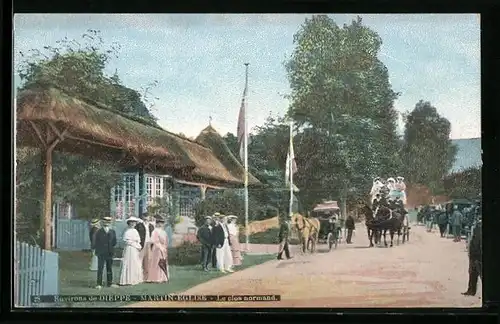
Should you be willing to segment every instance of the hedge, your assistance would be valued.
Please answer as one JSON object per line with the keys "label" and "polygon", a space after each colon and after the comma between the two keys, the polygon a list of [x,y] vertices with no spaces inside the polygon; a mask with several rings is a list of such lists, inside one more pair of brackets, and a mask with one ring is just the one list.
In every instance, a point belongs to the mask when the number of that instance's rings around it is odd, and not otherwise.
{"label": "hedge", "polygon": [[[254,244],[279,244],[278,236],[279,234],[279,228],[272,228],[262,232],[254,233],[250,235],[249,239],[249,243]],[[240,243],[246,243],[246,237],[244,232],[240,232]],[[292,237],[289,241],[290,244],[299,244],[299,240]]]}

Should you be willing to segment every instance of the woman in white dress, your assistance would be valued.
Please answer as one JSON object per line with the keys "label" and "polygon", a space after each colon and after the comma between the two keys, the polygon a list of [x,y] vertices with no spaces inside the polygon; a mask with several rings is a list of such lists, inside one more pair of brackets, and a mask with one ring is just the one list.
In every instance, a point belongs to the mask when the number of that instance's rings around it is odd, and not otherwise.
{"label": "woman in white dress", "polygon": [[143,276],[142,261],[140,255],[141,248],[139,232],[134,228],[138,222],[142,221],[134,216],[127,219],[128,228],[123,235],[123,239],[125,243],[125,247],[123,252],[119,285],[135,285],[143,282]]}

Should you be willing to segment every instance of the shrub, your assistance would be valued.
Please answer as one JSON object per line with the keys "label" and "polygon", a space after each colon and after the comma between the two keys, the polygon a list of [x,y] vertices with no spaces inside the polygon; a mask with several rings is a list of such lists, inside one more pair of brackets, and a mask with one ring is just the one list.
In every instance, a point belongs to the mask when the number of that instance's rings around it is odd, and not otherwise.
{"label": "shrub", "polygon": [[196,242],[197,243],[191,242],[186,241],[176,247],[168,248],[168,261],[170,265],[184,266],[189,265],[195,265],[200,264],[201,251],[201,247],[200,243]]}
{"label": "shrub", "polygon": [[267,206],[260,207],[255,211],[254,218],[256,220],[263,220],[271,218],[278,216],[278,210],[275,206],[265,205]]}
{"label": "shrub", "polygon": [[[255,244],[279,244],[278,236],[279,234],[279,229],[277,228],[272,228],[262,232],[260,232],[251,234],[249,239],[250,243]],[[246,241],[246,237],[244,232],[240,232],[240,242],[244,243]],[[299,244],[299,243],[298,239],[292,238],[290,238],[289,241],[290,244]]]}
{"label": "shrub", "polygon": [[[200,227],[204,222],[204,217],[208,215],[212,215],[217,212],[227,215],[232,214],[238,216],[238,224],[245,224],[244,202],[244,198],[231,191],[226,190],[222,194],[207,198],[199,203],[195,206],[195,220],[196,226]],[[253,199],[249,199],[249,213],[250,211],[249,219],[253,220],[255,211],[259,208]]]}

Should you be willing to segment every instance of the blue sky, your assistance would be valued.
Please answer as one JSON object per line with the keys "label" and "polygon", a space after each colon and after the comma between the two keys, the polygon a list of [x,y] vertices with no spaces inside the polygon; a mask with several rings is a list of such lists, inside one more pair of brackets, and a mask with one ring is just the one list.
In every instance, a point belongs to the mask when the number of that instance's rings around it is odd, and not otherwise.
{"label": "blue sky", "polygon": [[[138,90],[154,80],[159,82],[153,93],[158,99],[153,110],[163,128],[195,137],[207,124],[211,115],[213,126],[222,134],[236,131],[238,113],[244,84],[244,62],[250,62],[248,119],[250,127],[263,124],[267,116],[285,113],[289,104],[282,96],[290,91],[282,62],[293,52],[293,36],[308,15],[300,14],[267,15],[253,14],[236,15],[196,14],[156,15],[136,14],[132,15],[86,14],[17,14],[14,18],[14,60],[18,58],[18,52],[55,44],[61,37],[78,38],[89,28],[100,30],[106,42],[118,42],[122,46],[119,57],[111,62],[107,68],[111,74],[116,69],[125,85]],[[480,18],[476,14],[374,15],[360,14],[365,24],[379,33],[383,41],[380,58],[388,68],[393,89],[402,93],[394,105],[399,112],[411,111],[420,99],[430,101],[452,124],[452,138],[480,137]],[[357,14],[331,15],[338,24],[349,23]]]}

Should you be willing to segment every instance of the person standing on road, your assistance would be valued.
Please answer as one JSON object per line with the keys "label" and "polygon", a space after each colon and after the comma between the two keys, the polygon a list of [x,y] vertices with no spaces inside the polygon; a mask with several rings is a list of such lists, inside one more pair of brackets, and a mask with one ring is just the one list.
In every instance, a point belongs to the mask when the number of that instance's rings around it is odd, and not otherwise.
{"label": "person standing on road", "polygon": [[448,216],[446,212],[446,211],[441,210],[438,215],[437,217],[437,221],[441,237],[445,237],[446,229],[446,228],[448,224]]}
{"label": "person standing on road", "polygon": [[347,217],[346,221],[345,226],[347,230],[347,234],[346,241],[347,244],[352,244],[352,236],[353,232],[355,229],[355,222],[353,217],[351,214]]}
{"label": "person standing on road", "polygon": [[477,281],[480,276],[482,281],[482,227],[481,216],[478,216],[478,221],[474,229],[469,247],[469,274],[468,287],[467,291],[461,294],[468,296],[474,296],[477,291]]}
{"label": "person standing on road", "polygon": [[452,225],[454,238],[454,242],[460,242],[461,238],[461,229],[463,221],[463,216],[461,212],[459,210],[457,204],[456,206],[455,204],[454,209],[452,216]]}
{"label": "person standing on road", "polygon": [[279,244],[279,251],[277,257],[278,260],[283,260],[282,256],[283,252],[284,252],[287,259],[291,259],[289,248],[289,236],[291,231],[291,227],[289,217],[285,219],[286,215],[280,218],[281,223],[278,238],[280,243]]}

